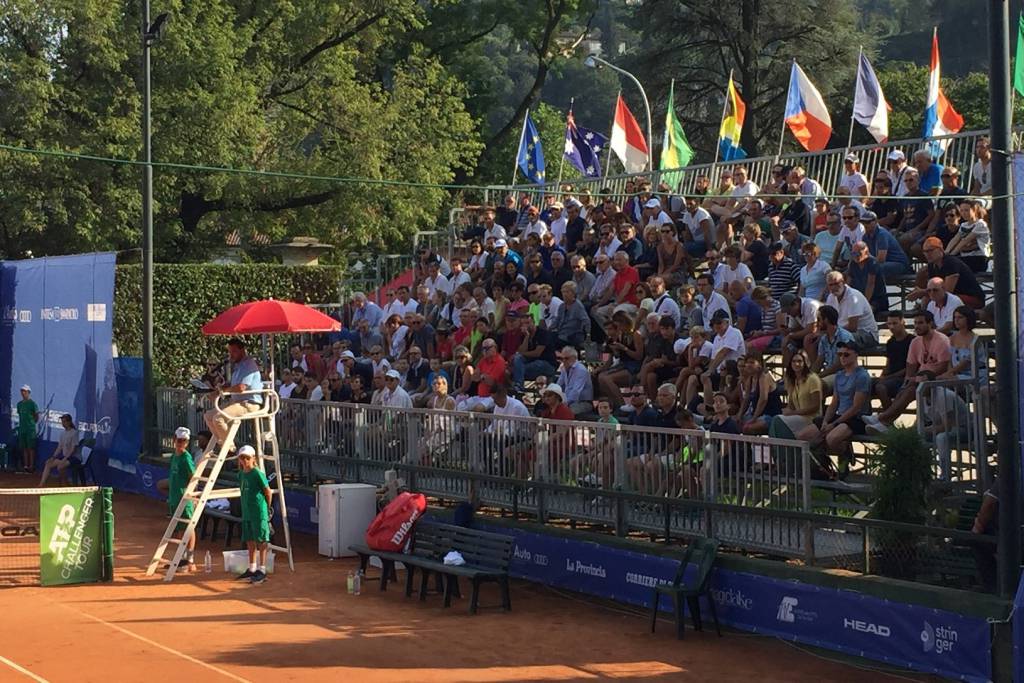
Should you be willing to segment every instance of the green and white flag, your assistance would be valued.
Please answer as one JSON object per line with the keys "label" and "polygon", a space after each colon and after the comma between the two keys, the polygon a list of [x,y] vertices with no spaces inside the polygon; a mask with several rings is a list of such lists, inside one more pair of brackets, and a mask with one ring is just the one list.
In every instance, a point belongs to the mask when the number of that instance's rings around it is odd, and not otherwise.
{"label": "green and white flag", "polygon": [[[659,166],[661,170],[681,168],[689,165],[693,155],[693,151],[689,144],[681,124],[674,111],[674,79],[671,84],[665,120],[665,128]],[[662,179],[676,189],[681,179],[681,174],[675,173],[663,174]]]}

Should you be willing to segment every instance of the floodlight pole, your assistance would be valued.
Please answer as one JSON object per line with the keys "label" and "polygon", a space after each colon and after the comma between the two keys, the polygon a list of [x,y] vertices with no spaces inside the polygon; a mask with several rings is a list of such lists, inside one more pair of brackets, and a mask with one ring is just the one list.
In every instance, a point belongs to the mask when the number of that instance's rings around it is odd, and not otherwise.
{"label": "floodlight pole", "polygon": [[992,162],[992,209],[990,222],[992,226],[995,328],[998,400],[996,413],[999,495],[998,577],[1000,594],[1011,599],[1016,592],[1021,562],[1021,517],[1019,509],[1020,466],[1021,448],[1019,439],[1017,295],[1015,284],[1015,250],[1013,217],[1010,200],[1009,170],[1012,159],[1008,0],[989,0],[990,97]]}
{"label": "floodlight pole", "polygon": [[154,333],[153,312],[153,182],[151,136],[151,68],[150,49],[156,38],[150,31],[150,0],[143,0],[141,33],[142,49],[142,115],[141,126],[143,149],[142,222],[142,256],[143,378],[143,405],[142,450],[143,454],[154,454],[155,418],[155,395],[153,383],[153,339]]}

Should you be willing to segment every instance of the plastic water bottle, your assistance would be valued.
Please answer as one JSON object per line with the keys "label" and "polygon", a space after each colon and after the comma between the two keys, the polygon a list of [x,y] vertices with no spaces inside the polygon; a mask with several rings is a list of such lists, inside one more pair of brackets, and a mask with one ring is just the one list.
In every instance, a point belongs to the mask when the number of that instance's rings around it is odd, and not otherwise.
{"label": "plastic water bottle", "polygon": [[347,577],[347,590],[348,594],[354,594],[354,585],[355,579],[353,571],[349,571]]}
{"label": "plastic water bottle", "polygon": [[204,561],[204,573],[212,573],[213,569],[211,552],[208,549],[205,554]]}
{"label": "plastic water bottle", "polygon": [[361,591],[361,586],[363,573],[361,569],[355,575],[353,579],[353,593],[355,596],[359,596]]}

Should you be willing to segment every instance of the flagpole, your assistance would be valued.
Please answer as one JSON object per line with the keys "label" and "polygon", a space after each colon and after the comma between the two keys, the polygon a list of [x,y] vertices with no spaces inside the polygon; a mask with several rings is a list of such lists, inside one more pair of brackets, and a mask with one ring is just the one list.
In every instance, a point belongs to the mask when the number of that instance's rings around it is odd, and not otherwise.
{"label": "flagpole", "polygon": [[712,167],[713,169],[719,160],[720,151],[721,131],[728,110],[729,94],[729,85],[732,81],[734,69],[731,69],[729,75],[729,80],[726,87],[721,118],[720,119],[718,142],[715,146],[715,155]]}
{"label": "flagpole", "polygon": [[[561,183],[565,156],[564,145],[563,143],[563,152],[560,157],[560,161],[555,192],[557,197],[561,190]],[[572,111],[574,103],[574,97],[570,97],[569,116],[572,116]],[[566,135],[568,135],[568,119],[567,117],[566,128]]]}
{"label": "flagpole", "polygon": [[519,142],[516,148],[515,155],[512,179],[510,187],[514,189],[518,166],[518,161],[519,153],[522,148],[523,141],[525,137],[526,125],[529,115],[529,109],[527,109],[524,118]]}
{"label": "flagpole", "polygon": [[857,71],[855,83],[855,94],[851,114],[850,127],[846,149],[846,153],[849,154],[852,144],[852,139],[855,122],[856,110],[856,97],[857,89],[860,85],[861,75],[861,69],[863,53],[863,47],[861,44],[859,51],[857,66]]}
{"label": "flagpole", "polygon": [[[611,141],[614,130],[614,112],[613,117],[612,130],[609,135],[607,149],[608,152],[607,157],[607,162],[605,168],[604,179],[603,184],[606,185],[610,172],[610,168],[613,157],[615,156],[611,147]],[[616,103],[621,95],[621,88],[617,94]]]}
{"label": "flagpole", "polygon": [[[776,163],[781,156],[786,128],[786,124],[785,111],[784,112],[782,124],[780,133],[780,137],[777,154],[775,158]],[[792,70],[791,68],[790,83],[792,80]],[[796,64],[796,61],[794,57],[792,64]],[[787,102],[788,100],[788,86],[787,88]]]}

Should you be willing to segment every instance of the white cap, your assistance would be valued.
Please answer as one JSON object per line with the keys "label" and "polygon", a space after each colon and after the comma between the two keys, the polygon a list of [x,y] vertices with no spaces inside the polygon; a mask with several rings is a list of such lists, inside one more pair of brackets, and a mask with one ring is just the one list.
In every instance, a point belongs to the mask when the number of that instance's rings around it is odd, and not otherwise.
{"label": "white cap", "polygon": [[392,369],[385,373],[385,377],[390,378],[397,379],[401,380],[401,374],[396,370]]}
{"label": "white cap", "polygon": [[687,347],[689,343],[689,339],[678,339],[674,342],[673,349],[674,353],[679,354],[683,353]]}
{"label": "white cap", "polygon": [[656,198],[651,198],[645,203],[644,208],[660,208],[661,206],[660,201]]}
{"label": "white cap", "polygon": [[506,247],[507,245],[507,241],[503,238],[499,238],[495,240],[494,245],[495,248]]}
{"label": "white cap", "polygon": [[355,360],[355,356],[352,351],[346,350],[340,354],[340,359],[350,359]]}
{"label": "white cap", "polygon": [[20,388],[20,390],[24,391],[31,392],[31,387],[27,384],[23,384]]}
{"label": "white cap", "polygon": [[844,160],[847,162],[859,163],[860,162],[859,158],[856,154],[850,153],[845,156]]}
{"label": "white cap", "polygon": [[174,435],[175,439],[181,439],[188,440],[191,438],[191,434],[190,430],[186,427],[180,427],[175,430]]}
{"label": "white cap", "polygon": [[898,160],[905,160],[906,158],[904,153],[900,150],[893,150],[888,154],[887,159],[895,161]]}
{"label": "white cap", "polygon": [[565,202],[566,206],[576,208],[582,208],[582,203],[577,200],[576,198],[571,198]]}
{"label": "white cap", "polygon": [[552,383],[547,385],[542,389],[541,394],[545,394],[552,393],[557,394],[564,403],[565,399],[565,395],[561,387],[557,384]]}
{"label": "white cap", "polygon": [[238,457],[246,456],[250,456],[255,457],[256,453],[255,449],[252,446],[246,445],[238,449],[237,454]]}

